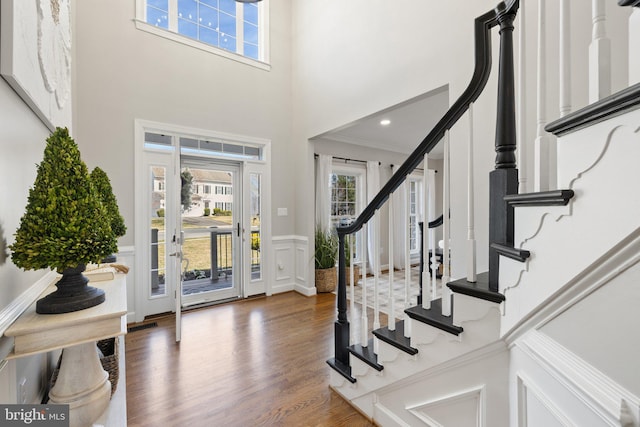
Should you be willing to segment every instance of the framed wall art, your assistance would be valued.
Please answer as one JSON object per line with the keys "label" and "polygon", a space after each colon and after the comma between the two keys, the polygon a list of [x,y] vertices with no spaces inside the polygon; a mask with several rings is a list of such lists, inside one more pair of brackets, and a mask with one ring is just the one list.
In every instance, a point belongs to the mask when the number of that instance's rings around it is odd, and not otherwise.
{"label": "framed wall art", "polygon": [[58,126],[71,128],[72,120],[71,97],[71,35],[70,0],[1,0],[0,5],[0,73],[3,77],[46,125],[52,131]]}

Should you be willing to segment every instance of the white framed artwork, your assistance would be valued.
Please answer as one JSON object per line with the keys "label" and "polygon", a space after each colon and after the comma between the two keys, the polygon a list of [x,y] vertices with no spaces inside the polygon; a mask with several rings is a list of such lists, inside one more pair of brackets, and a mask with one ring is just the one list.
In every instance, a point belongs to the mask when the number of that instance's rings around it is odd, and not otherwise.
{"label": "white framed artwork", "polygon": [[52,132],[57,127],[66,127],[71,130],[72,119],[71,98],[71,41],[70,0],[1,0],[0,5],[0,73],[5,79]]}

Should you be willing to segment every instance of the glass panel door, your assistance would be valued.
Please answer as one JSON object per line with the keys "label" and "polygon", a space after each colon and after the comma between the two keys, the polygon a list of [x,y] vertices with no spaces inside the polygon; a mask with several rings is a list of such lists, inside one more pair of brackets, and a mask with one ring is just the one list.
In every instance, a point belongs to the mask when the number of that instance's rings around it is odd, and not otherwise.
{"label": "glass panel door", "polygon": [[241,259],[240,240],[242,234],[240,186],[241,177],[239,165],[218,164],[208,161],[183,158],[181,168],[181,228],[184,238],[182,242],[183,268],[182,305],[188,306],[232,298],[240,296]]}

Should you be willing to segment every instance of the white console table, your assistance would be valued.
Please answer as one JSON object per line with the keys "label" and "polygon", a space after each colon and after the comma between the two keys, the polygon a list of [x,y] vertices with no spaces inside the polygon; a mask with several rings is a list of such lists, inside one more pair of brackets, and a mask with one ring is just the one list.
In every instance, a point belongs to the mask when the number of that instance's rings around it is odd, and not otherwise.
{"label": "white console table", "polygon": [[[84,427],[94,425],[126,426],[126,408],[124,368],[124,345],[120,349],[120,375],[118,386],[110,405],[110,396],[111,386],[106,372],[102,369],[96,349],[96,341],[108,338],[115,337],[123,344],[121,336],[126,333],[126,284],[125,275],[116,273],[114,281],[90,282],[90,286],[105,290],[105,302],[97,306],[75,312],[60,314],[36,314],[35,309],[35,301],[6,331],[4,335],[14,337],[14,349],[8,358],[14,358],[61,349],[65,349],[56,383],[49,393],[50,403],[69,404],[70,410],[70,426]],[[53,283],[42,295],[43,296],[55,290]]]}

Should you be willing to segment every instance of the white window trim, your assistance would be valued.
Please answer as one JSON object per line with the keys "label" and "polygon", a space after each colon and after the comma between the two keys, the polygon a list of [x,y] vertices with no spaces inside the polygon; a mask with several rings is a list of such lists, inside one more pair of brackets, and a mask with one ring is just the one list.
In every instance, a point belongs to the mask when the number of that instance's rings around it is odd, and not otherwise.
{"label": "white window trim", "polygon": [[146,22],[146,0],[136,0],[136,16],[134,20],[137,29],[195,48],[260,69],[267,71],[271,70],[270,60],[269,37],[269,0],[262,0],[262,12],[260,16],[259,46],[263,49],[263,61],[257,60],[220,48],[199,41],[185,36],[178,33],[173,30],[157,27]]}

